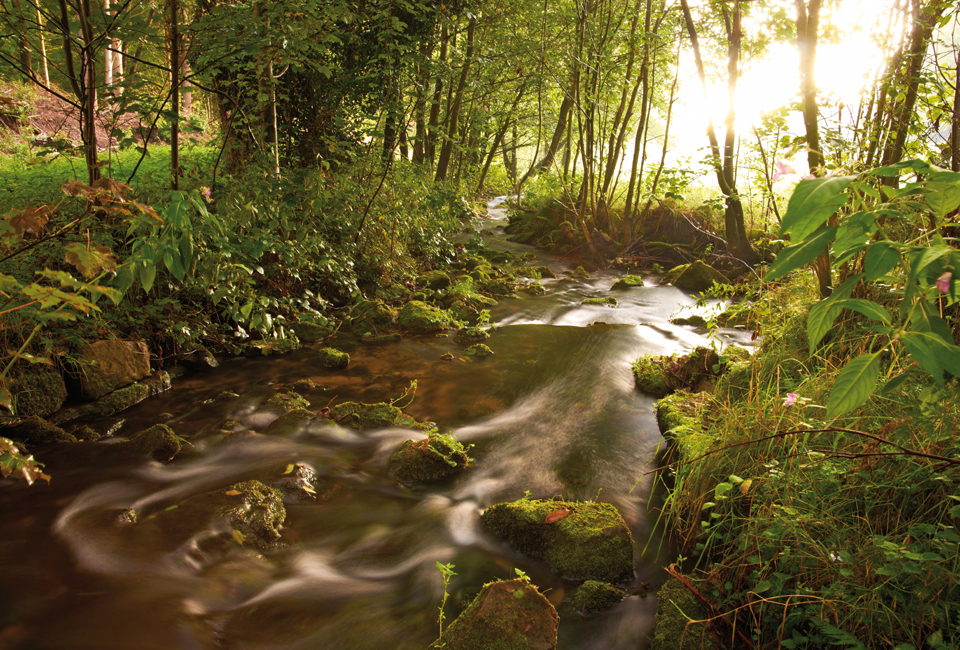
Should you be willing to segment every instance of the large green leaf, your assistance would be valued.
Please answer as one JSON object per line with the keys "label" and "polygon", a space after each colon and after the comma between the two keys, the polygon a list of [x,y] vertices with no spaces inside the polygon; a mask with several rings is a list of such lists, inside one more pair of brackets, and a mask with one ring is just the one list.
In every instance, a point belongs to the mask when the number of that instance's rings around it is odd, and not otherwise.
{"label": "large green leaf", "polygon": [[901,171],[908,168],[920,174],[926,174],[932,171],[938,171],[941,169],[921,159],[912,159],[907,161],[902,161],[894,164],[881,167],[866,172],[867,175],[890,177],[899,175]]}
{"label": "large green leaf", "polygon": [[882,306],[870,300],[856,299],[838,300],[835,305],[839,307],[844,307],[855,311],[874,320],[878,320],[889,325],[891,322],[891,317],[888,311]]}
{"label": "large green leaf", "polygon": [[928,203],[938,217],[942,218],[960,206],[960,173],[949,171],[940,171],[930,175],[925,184],[927,190],[926,197]]}
{"label": "large green leaf", "polygon": [[948,343],[935,333],[929,332],[909,332],[904,334],[901,338],[910,336],[911,341],[920,342],[929,349],[939,365],[956,377],[960,377],[960,349],[954,343]]}
{"label": "large green leaf", "polygon": [[819,343],[830,329],[842,309],[837,303],[848,298],[856,284],[863,276],[863,274],[856,274],[835,289],[831,295],[815,304],[810,309],[807,319],[808,343],[811,356]]}
{"label": "large green leaf", "polygon": [[870,246],[864,259],[865,280],[873,282],[887,274],[895,267],[899,260],[900,256],[899,251],[895,245],[889,242],[883,241],[874,243]]}
{"label": "large green leaf", "polygon": [[785,275],[789,272],[811,262],[824,252],[827,245],[833,238],[837,230],[836,226],[827,226],[819,230],[811,237],[799,243],[784,249],[780,252],[764,278],[769,281],[775,280]]}
{"label": "large green leaf", "polygon": [[931,350],[924,338],[920,333],[907,332],[902,334],[898,339],[904,346],[912,357],[927,373],[931,375],[938,384],[942,386],[944,384],[942,367],[937,360],[935,352]]}
{"label": "large green leaf", "polygon": [[834,417],[851,411],[866,402],[875,390],[879,375],[879,362],[880,352],[857,357],[848,363],[837,376],[828,401],[827,410],[827,417]]}
{"label": "large green leaf", "polygon": [[790,233],[794,241],[802,241],[815,231],[846,202],[844,191],[854,177],[848,176],[831,177],[801,180],[796,187],[788,203],[787,211],[783,218],[781,236]]}

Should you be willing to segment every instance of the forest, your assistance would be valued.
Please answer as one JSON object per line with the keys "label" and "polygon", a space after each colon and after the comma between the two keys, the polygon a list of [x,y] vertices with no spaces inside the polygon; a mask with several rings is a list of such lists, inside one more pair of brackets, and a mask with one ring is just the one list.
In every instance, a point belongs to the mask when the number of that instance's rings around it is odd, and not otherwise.
{"label": "forest", "polygon": [[[0,7],[0,499],[16,542],[0,552],[6,565],[36,545],[39,564],[70,565],[58,579],[31,569],[0,579],[0,648],[130,647],[151,600],[87,564],[79,548],[87,525],[128,511],[133,533],[109,529],[120,557],[139,542],[158,555],[175,530],[193,529],[192,582],[164,588],[195,605],[167,613],[190,642],[157,625],[151,647],[322,647],[331,633],[341,648],[392,647],[509,648],[960,648],[960,153],[960,6],[952,0],[258,0],[3,0]],[[633,569],[600,577],[569,567],[502,521],[501,500],[557,530],[612,504],[630,541]],[[516,601],[545,600],[553,614],[552,641],[534,640],[534,632],[498,631],[488,641],[471,621],[493,578],[506,579]],[[329,554],[350,598],[320,605],[318,620],[272,594],[317,578],[309,553]],[[23,585],[46,584],[48,593],[138,593],[95,605],[123,633],[84,646],[89,630],[61,613],[84,602],[38,595]],[[89,351],[109,340],[142,353],[145,372],[103,390],[91,388],[97,364]],[[248,511],[284,494],[268,536],[235,513],[198,505],[203,487],[246,499]],[[463,502],[473,507],[472,539],[505,538],[503,549],[429,528],[442,519],[454,530]],[[504,451],[492,422],[557,452]],[[219,457],[241,435],[282,438],[289,447],[264,446]],[[317,532],[359,525],[383,516],[391,544],[365,528],[329,540]],[[392,581],[415,555],[419,569],[376,589],[358,567],[375,564]],[[440,464],[439,475],[397,468],[416,448]],[[276,645],[254,633],[258,616],[291,624]],[[418,541],[399,512],[424,518],[434,544]],[[416,437],[391,456],[381,447],[397,427]],[[66,647],[40,638],[47,624],[64,631]],[[217,476],[200,485],[184,478],[192,466]],[[617,596],[594,609],[593,582]],[[588,644],[590,625],[603,626],[601,646]],[[180,511],[194,518],[152,531]],[[97,502],[109,479],[120,492]],[[245,586],[225,585],[237,566]],[[267,481],[269,462],[288,471]],[[354,432],[336,437],[319,423]]]}

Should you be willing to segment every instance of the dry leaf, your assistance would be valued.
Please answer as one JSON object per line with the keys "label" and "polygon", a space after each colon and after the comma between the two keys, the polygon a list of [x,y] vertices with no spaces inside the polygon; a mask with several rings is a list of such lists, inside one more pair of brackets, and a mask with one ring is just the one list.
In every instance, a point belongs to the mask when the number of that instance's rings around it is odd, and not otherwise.
{"label": "dry leaf", "polygon": [[568,509],[563,509],[554,511],[547,515],[545,519],[545,523],[550,524],[554,523],[564,518],[569,515],[572,511]]}
{"label": "dry leaf", "polygon": [[224,493],[224,494],[229,496],[233,496],[242,494],[242,492],[235,490],[229,490]]}

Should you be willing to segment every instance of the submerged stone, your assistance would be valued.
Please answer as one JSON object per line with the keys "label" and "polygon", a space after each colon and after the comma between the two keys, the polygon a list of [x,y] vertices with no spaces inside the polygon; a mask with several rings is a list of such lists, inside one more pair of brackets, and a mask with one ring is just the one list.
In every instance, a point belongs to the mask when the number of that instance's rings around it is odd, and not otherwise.
{"label": "submerged stone", "polygon": [[541,296],[546,295],[547,291],[543,285],[538,282],[535,282],[524,287],[523,291],[534,295]]}
{"label": "submerged stone", "polygon": [[40,445],[67,442],[76,442],[76,437],[68,433],[59,427],[35,415],[21,421],[16,424],[0,429],[0,435],[16,442],[20,442],[30,445]]}
{"label": "submerged stone", "polygon": [[614,290],[624,290],[632,288],[645,286],[640,276],[628,275],[615,282],[611,289]]}
{"label": "submerged stone", "polygon": [[350,361],[349,354],[333,347],[323,347],[318,351],[318,355],[321,365],[329,369],[337,369],[347,367]]}
{"label": "submerged stone", "polygon": [[688,317],[673,318],[669,319],[672,324],[678,325],[698,327],[706,327],[708,324],[705,318],[698,314],[694,314]]}
{"label": "submerged stone", "polygon": [[571,273],[572,277],[584,279],[590,278],[590,274],[581,266],[577,266]]}
{"label": "submerged stone", "polygon": [[158,424],[141,432],[126,442],[121,444],[139,453],[148,455],[158,462],[166,463],[174,459],[182,451],[182,445],[179,438],[168,425]]}
{"label": "submerged stone", "polygon": [[306,424],[316,418],[316,414],[310,410],[300,408],[289,411],[266,426],[260,433],[263,435],[281,435],[293,432]]}
{"label": "submerged stone", "polygon": [[458,342],[475,342],[485,340],[489,338],[489,335],[487,331],[479,327],[467,327],[459,330],[458,331],[454,339]]}
{"label": "submerged stone", "polygon": [[263,406],[270,409],[279,410],[286,412],[302,409],[307,409],[311,402],[297,393],[292,391],[278,393],[264,402]]}
{"label": "submerged stone", "polygon": [[378,334],[394,326],[397,320],[398,315],[396,310],[379,301],[364,300],[355,305],[351,310],[350,319],[351,330],[357,335]]}
{"label": "submerged stone", "polygon": [[448,435],[431,435],[421,440],[406,440],[391,457],[388,466],[389,473],[406,486],[410,486],[440,481],[459,473],[465,468],[470,460],[463,445]]}
{"label": "submerged stone", "polygon": [[693,263],[676,267],[663,276],[661,284],[670,283],[677,287],[691,291],[703,292],[709,289],[714,283],[726,285],[729,281],[725,276],[709,265],[700,260],[693,261]]}
{"label": "submerged stone", "polygon": [[611,583],[622,583],[633,579],[633,540],[630,532],[616,508],[610,504],[590,502],[578,503],[549,500],[534,500],[522,499],[516,502],[497,504],[487,509],[481,517],[491,533],[508,541],[518,552],[542,558],[556,571],[565,577],[580,580],[595,580]]}
{"label": "submerged stone", "polygon": [[476,344],[466,349],[463,353],[469,356],[484,357],[494,355],[493,349],[484,344]]}
{"label": "submerged stone", "polygon": [[431,333],[443,329],[453,326],[453,319],[449,312],[445,311],[421,301],[409,301],[402,308],[397,322],[400,328],[411,333],[420,334]]}
{"label": "submerged stone", "polygon": [[374,429],[395,426],[398,419],[403,416],[401,409],[388,403],[384,402],[369,404],[354,402],[343,402],[330,408],[330,417],[342,425],[359,429]]}
{"label": "submerged stone", "polygon": [[583,305],[591,305],[608,306],[614,309],[618,304],[618,300],[614,297],[596,297],[592,298],[586,298],[580,303]]}
{"label": "submerged stone", "polygon": [[545,597],[537,591],[536,587],[524,579],[487,583],[465,611],[445,629],[439,639],[431,645],[431,649],[458,650],[552,650],[556,648],[559,618],[555,609]]}
{"label": "submerged stone", "polygon": [[584,616],[589,616],[621,602],[626,595],[626,591],[606,583],[592,580],[588,580],[576,589],[571,599],[571,604],[577,612]]}

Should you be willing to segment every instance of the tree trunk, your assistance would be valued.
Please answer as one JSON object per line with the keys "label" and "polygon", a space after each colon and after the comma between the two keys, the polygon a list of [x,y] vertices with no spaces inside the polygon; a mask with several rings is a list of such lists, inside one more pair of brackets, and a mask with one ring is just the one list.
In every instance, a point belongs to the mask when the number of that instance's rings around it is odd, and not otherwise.
{"label": "tree trunk", "polygon": [[171,190],[177,190],[179,179],[179,124],[180,112],[179,82],[180,76],[179,35],[179,26],[178,22],[179,6],[178,0],[170,0],[170,63],[171,85],[171,111],[173,115],[171,126]]}
{"label": "tree trunk", "polygon": [[28,77],[32,77],[31,57],[31,49],[27,34],[28,33],[25,16],[22,12],[21,0],[12,0],[13,9],[16,14],[19,27],[19,32],[18,55],[22,73]]}
{"label": "tree trunk", "polygon": [[435,159],[437,134],[439,125],[440,106],[443,94],[443,66],[446,61],[449,38],[447,24],[443,24],[441,35],[441,39],[436,78],[433,93],[426,136],[425,157],[427,163],[432,169]]}
{"label": "tree trunk", "polygon": [[476,28],[476,18],[472,17],[469,21],[467,33],[467,45],[465,53],[465,59],[463,64],[457,89],[447,117],[447,136],[442,146],[437,165],[435,180],[439,182],[445,180],[452,151],[457,133],[459,118],[464,91],[466,87],[470,66],[473,57],[474,39]]}
{"label": "tree trunk", "polygon": [[510,124],[515,121],[516,110],[524,94],[527,84],[527,80],[524,80],[521,84],[516,97],[508,113],[504,117],[502,125],[495,135],[495,138],[487,156],[478,181],[476,191],[478,194],[482,191],[485,179],[497,151],[503,139]]}
{"label": "tree trunk", "polygon": [[951,170],[955,172],[960,172],[960,50],[958,50],[955,73],[954,93],[951,134]]}

